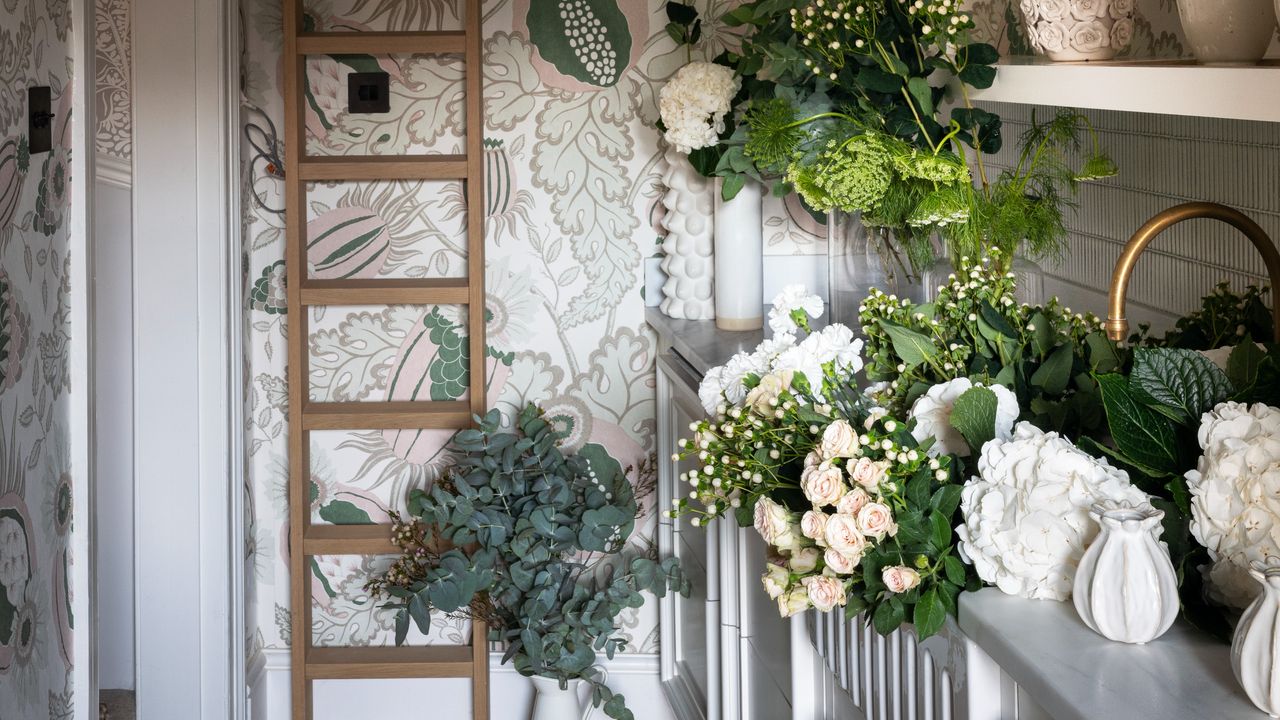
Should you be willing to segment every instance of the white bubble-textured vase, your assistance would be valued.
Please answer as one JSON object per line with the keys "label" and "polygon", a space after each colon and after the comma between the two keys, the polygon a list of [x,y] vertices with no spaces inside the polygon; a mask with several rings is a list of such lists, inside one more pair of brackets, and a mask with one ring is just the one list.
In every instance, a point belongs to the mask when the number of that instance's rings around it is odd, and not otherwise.
{"label": "white bubble-textured vase", "polygon": [[1138,644],[1147,643],[1163,635],[1173,623],[1180,608],[1176,575],[1167,550],[1158,540],[1164,513],[1148,504],[1137,505],[1103,500],[1092,507],[1090,514],[1100,527],[1100,533],[1083,555],[1074,580],[1073,601],[1081,619],[1094,631],[1113,641]]}
{"label": "white bubble-textured vase", "polygon": [[736,331],[757,330],[763,326],[763,255],[762,184],[749,179],[732,200],[723,201],[722,182],[717,181],[715,191],[714,255],[715,275],[715,314],[717,327],[724,330]]}
{"label": "white bubble-textured vase", "polygon": [[1276,28],[1276,9],[1269,0],[1178,0],[1177,5],[1180,21],[1189,46],[1198,61],[1207,64],[1242,65],[1256,64],[1265,54]]}
{"label": "white bubble-textured vase", "polygon": [[714,183],[701,175],[693,168],[687,156],[674,148],[668,148],[664,155],[666,166],[662,181],[667,189],[661,201],[666,211],[663,222],[665,232],[662,247],[664,255],[660,265],[666,276],[660,310],[669,317],[681,319],[705,320],[714,318],[713,274]]}
{"label": "white bubble-textured vase", "polygon": [[1263,586],[1263,591],[1245,611],[1237,626],[1233,637],[1231,658],[1234,674],[1251,701],[1260,709],[1273,717],[1280,716],[1280,657],[1280,642],[1276,641],[1280,629],[1280,559],[1273,558],[1264,563],[1252,562],[1250,573]]}
{"label": "white bubble-textured vase", "polygon": [[1134,30],[1134,0],[1021,0],[1020,4],[1031,44],[1040,53],[1055,61],[1089,61],[1108,60],[1129,46]]}

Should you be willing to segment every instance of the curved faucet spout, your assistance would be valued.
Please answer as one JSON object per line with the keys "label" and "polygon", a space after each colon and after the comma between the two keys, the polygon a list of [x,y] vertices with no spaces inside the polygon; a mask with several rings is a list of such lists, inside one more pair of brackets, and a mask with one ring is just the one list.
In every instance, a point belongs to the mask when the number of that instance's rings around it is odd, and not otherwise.
{"label": "curved faucet spout", "polygon": [[1237,210],[1221,204],[1205,202],[1190,202],[1171,207],[1148,220],[1131,238],[1125,246],[1113,272],[1109,293],[1109,314],[1106,323],[1107,335],[1114,341],[1125,340],[1129,326],[1125,313],[1128,285],[1136,261],[1152,240],[1169,227],[1190,219],[1207,218],[1222,221],[1241,231],[1252,243],[1262,256],[1270,278],[1274,326],[1273,339],[1280,343],[1280,253],[1263,229],[1251,219]]}

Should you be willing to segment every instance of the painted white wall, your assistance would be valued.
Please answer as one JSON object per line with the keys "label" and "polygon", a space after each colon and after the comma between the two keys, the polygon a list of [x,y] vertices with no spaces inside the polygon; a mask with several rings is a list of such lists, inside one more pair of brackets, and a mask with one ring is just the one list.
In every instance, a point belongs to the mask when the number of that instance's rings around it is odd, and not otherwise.
{"label": "painted white wall", "polygon": [[[403,717],[427,717],[454,720],[467,720],[471,717],[469,681],[457,679],[441,680],[416,679],[412,680],[361,680],[317,681],[314,688],[315,720],[349,720],[353,718]],[[601,665],[609,672],[609,687],[625,695],[629,707],[638,720],[675,720],[659,685],[657,654],[618,655]],[[290,720],[289,653],[287,649],[269,649],[254,655],[249,668],[249,720]],[[501,655],[494,652],[491,656],[491,720],[528,720],[532,707],[532,689],[529,681],[511,668],[500,664]],[[596,710],[590,720],[605,720],[603,712]]]}
{"label": "painted white wall", "polygon": [[135,454],[136,687],[139,720],[233,720],[241,716],[243,695],[243,554],[239,433],[240,347],[239,251],[231,228],[237,212],[231,148],[233,139],[235,37],[233,4],[228,0],[136,0],[134,7],[134,262]]}
{"label": "painted white wall", "polygon": [[97,488],[97,572],[99,628],[98,649],[100,687],[110,689],[134,689],[134,596],[133,535],[134,531],[133,434],[133,310],[132,189],[117,180],[105,182],[100,177],[95,185],[94,234],[96,274],[93,297],[95,309],[94,343],[95,347],[95,464]]}

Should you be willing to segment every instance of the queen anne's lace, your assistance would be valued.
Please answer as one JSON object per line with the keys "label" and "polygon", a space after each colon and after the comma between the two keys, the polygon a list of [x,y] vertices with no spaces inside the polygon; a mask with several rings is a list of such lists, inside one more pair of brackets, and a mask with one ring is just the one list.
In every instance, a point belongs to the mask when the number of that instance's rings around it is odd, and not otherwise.
{"label": "queen anne's lace", "polygon": [[956,529],[962,558],[972,563],[982,579],[1009,594],[1036,599],[1064,600],[1069,598],[1078,562],[1098,530],[1087,511],[1098,500],[1126,501],[1135,505],[1149,500],[1145,494],[1131,485],[1126,473],[1109,465],[1106,460],[1093,458],[1056,433],[1046,433],[1026,422],[1018,423],[1011,440],[993,440],[985,444],[978,465],[980,475],[969,482],[963,491],[961,507],[964,523]]}
{"label": "queen anne's lace", "polygon": [[716,144],[725,127],[724,117],[731,109],[732,98],[737,94],[741,82],[731,68],[707,62],[692,62],[678,70],[659,93],[660,116],[666,129],[664,139],[683,153]]}
{"label": "queen anne's lace", "polygon": [[1196,468],[1185,474],[1191,495],[1191,531],[1196,540],[1206,547],[1214,563],[1208,570],[1210,595],[1214,600],[1238,608],[1247,607],[1261,588],[1248,575],[1249,561],[1280,557],[1280,409],[1260,404],[1250,406],[1226,401],[1202,416],[1198,439],[1203,452]]}

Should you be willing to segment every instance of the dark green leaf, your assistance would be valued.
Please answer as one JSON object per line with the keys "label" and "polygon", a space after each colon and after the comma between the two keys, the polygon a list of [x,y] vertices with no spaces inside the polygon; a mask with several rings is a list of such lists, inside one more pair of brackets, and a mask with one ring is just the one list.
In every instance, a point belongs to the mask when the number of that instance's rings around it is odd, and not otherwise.
{"label": "dark green leaf", "polygon": [[970,64],[961,70],[959,76],[962,81],[977,89],[985,89],[991,87],[996,76],[996,68],[986,65]]}
{"label": "dark green leaf", "polygon": [[908,90],[922,116],[932,116],[934,112],[932,97],[933,90],[928,84],[925,78],[917,76],[910,78],[907,84]]}
{"label": "dark green leaf", "polygon": [[1032,385],[1043,389],[1047,395],[1060,395],[1064,392],[1071,377],[1071,372],[1074,356],[1073,345],[1061,345],[1048,358],[1032,375],[1029,380]]}
{"label": "dark green leaf", "polygon": [[1260,366],[1267,355],[1251,340],[1247,340],[1234,347],[1229,356],[1227,366],[1227,376],[1237,391],[1243,391],[1253,387],[1257,381]]}
{"label": "dark green leaf", "polygon": [[888,322],[880,322],[880,326],[889,336],[895,352],[909,369],[926,362],[940,354],[940,349],[929,337],[910,329]]}
{"label": "dark green leaf", "polygon": [[995,393],[990,388],[974,386],[956,398],[950,418],[951,425],[963,435],[971,450],[975,456],[981,452],[983,445],[995,437],[996,412],[998,403]]}
{"label": "dark green leaf", "polygon": [[985,43],[970,43],[966,49],[967,51],[966,60],[968,64],[992,65],[998,62],[1000,56],[996,48],[989,44]]}
{"label": "dark green leaf", "polygon": [[905,611],[901,605],[886,601],[881,603],[876,609],[873,615],[873,625],[877,632],[883,635],[888,635],[901,626],[905,618]]}
{"label": "dark green leaf", "polygon": [[1173,348],[1137,348],[1134,353],[1134,362],[1130,381],[1133,388],[1144,393],[1158,403],[1178,409],[1188,419],[1198,420],[1201,415],[1232,394],[1232,385],[1226,374],[1201,353],[1193,350]]}
{"label": "dark green leaf", "polygon": [[1121,453],[1144,466],[1166,473],[1178,472],[1178,457],[1176,433],[1172,421],[1141,403],[1130,388],[1127,378],[1114,374],[1096,376],[1100,388],[1107,419],[1113,439]]}
{"label": "dark green leaf", "polygon": [[935,588],[930,588],[921,595],[914,608],[913,621],[917,635],[922,640],[935,634],[944,624],[946,617],[946,611],[943,602]]}
{"label": "dark green leaf", "polygon": [[965,584],[966,574],[963,564],[960,559],[952,555],[948,555],[944,560],[944,569],[947,579],[952,583],[958,586],[962,586]]}
{"label": "dark green leaf", "polygon": [[952,537],[952,529],[949,516],[936,512],[930,515],[931,535],[931,541],[935,548],[940,550],[950,546]]}

